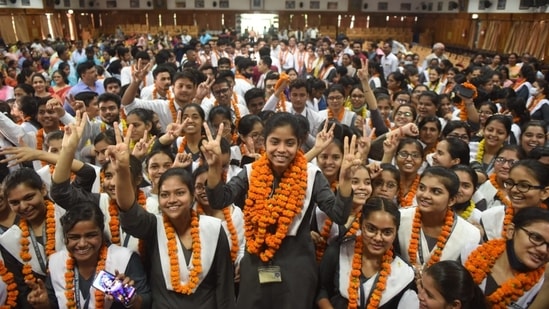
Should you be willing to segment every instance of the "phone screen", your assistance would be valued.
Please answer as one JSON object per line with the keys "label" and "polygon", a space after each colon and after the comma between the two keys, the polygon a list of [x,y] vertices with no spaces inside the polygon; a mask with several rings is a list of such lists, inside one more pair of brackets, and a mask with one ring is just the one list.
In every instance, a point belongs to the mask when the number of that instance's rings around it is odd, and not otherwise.
{"label": "phone screen", "polygon": [[104,271],[100,271],[93,283],[93,287],[103,292],[112,296],[115,300],[124,304],[124,305],[128,305],[135,294],[135,288],[132,286],[124,285],[122,281],[116,278],[116,276],[108,272]]}

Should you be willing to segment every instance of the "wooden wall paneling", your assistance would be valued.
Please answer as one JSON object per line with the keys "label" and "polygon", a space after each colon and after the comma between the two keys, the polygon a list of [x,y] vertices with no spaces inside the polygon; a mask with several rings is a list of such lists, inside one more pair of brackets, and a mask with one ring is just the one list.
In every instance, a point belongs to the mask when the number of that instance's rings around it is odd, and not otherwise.
{"label": "wooden wall paneling", "polygon": [[355,17],[354,27],[357,28],[367,28],[368,21],[367,20],[367,16],[363,14],[356,14]]}
{"label": "wooden wall paneling", "polygon": [[194,25],[194,19],[195,13],[186,11],[178,11],[174,13],[178,14],[177,15],[177,24],[180,25]]}
{"label": "wooden wall paneling", "polygon": [[235,29],[236,25],[236,17],[235,12],[228,12],[224,13],[224,18],[225,26],[231,28],[231,29]]}
{"label": "wooden wall paneling", "polygon": [[308,14],[307,23],[308,25],[306,26],[311,27],[320,27],[320,25],[321,19],[320,14],[314,13],[310,14]]}

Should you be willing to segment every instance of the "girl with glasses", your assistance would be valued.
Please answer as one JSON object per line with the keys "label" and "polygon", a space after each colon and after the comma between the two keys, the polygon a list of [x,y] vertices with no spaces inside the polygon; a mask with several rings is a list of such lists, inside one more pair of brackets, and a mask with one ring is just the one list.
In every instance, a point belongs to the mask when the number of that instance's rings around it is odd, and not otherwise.
{"label": "girl with glasses", "polygon": [[423,164],[424,152],[423,146],[421,144],[418,140],[410,138],[406,138],[400,141],[400,142],[391,135],[384,143],[384,155],[381,163],[392,163],[393,159],[396,161],[401,177],[399,186],[398,203],[401,207],[409,207],[415,205],[415,199],[416,193],[419,183],[419,171]]}
{"label": "girl with glasses", "polygon": [[341,242],[329,247],[322,261],[320,273],[321,288],[317,297],[317,303],[320,308],[417,308],[418,306],[413,268],[393,252],[393,245],[400,223],[400,214],[397,207],[392,201],[379,197],[369,199],[362,208],[360,224],[360,234],[347,237]]}
{"label": "girl with glasses", "polygon": [[381,169],[381,173],[372,180],[372,189],[373,187],[372,196],[375,197],[382,197],[392,201],[396,202],[397,195],[399,190],[400,176],[400,172],[393,164],[384,163],[380,165]]}
{"label": "girl with glasses", "polygon": [[471,138],[471,141],[477,142],[481,141],[484,135],[484,128],[486,124],[488,118],[497,113],[497,106],[493,103],[489,101],[488,101],[481,103],[478,110],[479,118],[479,123],[480,127],[476,134]]}
{"label": "girl with glasses", "polygon": [[505,200],[504,205],[490,208],[482,213],[481,223],[485,231],[485,239],[493,239],[498,238],[504,235],[513,217],[524,209],[532,207],[538,207],[547,208],[545,201],[549,196],[549,178],[547,177],[549,170],[545,165],[535,160],[528,159],[520,161],[513,166],[508,174],[502,185],[507,194],[502,193],[498,194]]}
{"label": "girl with glasses", "polygon": [[346,98],[345,92],[343,86],[336,84],[329,87],[328,92],[327,100],[328,108],[319,112],[320,119],[334,121],[346,125],[350,127],[354,127],[355,125],[357,115],[352,111],[346,110],[344,106],[345,96]]}
{"label": "girl with glasses", "polygon": [[525,158],[524,153],[521,148],[516,145],[506,145],[497,152],[494,158],[494,168],[493,172],[489,177],[488,181],[486,181],[478,188],[479,195],[483,200],[477,200],[477,207],[481,210],[489,209],[495,206],[509,205],[510,201],[507,197],[507,193],[504,187],[504,182],[508,179],[511,168],[521,160]]}
{"label": "girl with glasses", "polygon": [[544,281],[545,264],[549,261],[549,210],[534,207],[525,209],[516,214],[508,225],[505,233],[475,248],[466,248],[461,257],[465,267],[471,274],[475,283],[482,289],[491,308],[528,308],[538,293]]}

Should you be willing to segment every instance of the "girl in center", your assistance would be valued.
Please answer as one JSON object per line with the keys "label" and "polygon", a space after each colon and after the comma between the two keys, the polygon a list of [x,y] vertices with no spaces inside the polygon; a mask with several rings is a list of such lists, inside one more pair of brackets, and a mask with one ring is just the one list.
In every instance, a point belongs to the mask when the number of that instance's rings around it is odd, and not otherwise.
{"label": "girl in center", "polygon": [[392,247],[400,224],[400,214],[398,208],[392,201],[377,197],[368,200],[362,208],[360,224],[361,233],[344,239],[341,244],[336,244],[329,247],[321,263],[321,286],[317,302],[319,309],[334,308],[340,309],[347,308],[418,308],[417,296],[415,292],[415,276],[413,268],[399,257],[394,255]]}
{"label": "girl in center", "polygon": [[456,203],[459,186],[459,178],[453,171],[440,167],[429,167],[423,173],[420,179],[416,198],[418,203],[417,207],[401,209],[401,223],[398,233],[398,241],[401,256],[415,267],[421,268],[425,265],[429,266],[442,260],[455,260],[459,258],[461,248],[469,243],[478,244],[481,238],[479,229],[455,214],[451,207]]}
{"label": "girl in center", "polygon": [[[209,166],[207,186],[208,201],[213,209],[220,209],[247,194],[243,207],[246,242],[246,251],[240,265],[240,294],[237,300],[237,308],[312,308],[317,286],[318,277],[314,246],[310,233],[310,224],[315,204],[337,224],[344,224],[349,215],[352,203],[351,172],[361,164],[360,154],[356,153],[356,138],[345,138],[343,160],[340,169],[339,187],[335,198],[328,182],[317,167],[307,162],[304,155],[300,150],[302,133],[297,118],[291,114],[282,112],[275,114],[268,119],[265,128],[266,152],[251,165],[246,165],[243,170],[226,184],[221,183],[221,164],[220,133],[214,140],[208,127],[205,128],[209,140],[202,145],[204,155]],[[221,126],[218,131],[222,132]]]}

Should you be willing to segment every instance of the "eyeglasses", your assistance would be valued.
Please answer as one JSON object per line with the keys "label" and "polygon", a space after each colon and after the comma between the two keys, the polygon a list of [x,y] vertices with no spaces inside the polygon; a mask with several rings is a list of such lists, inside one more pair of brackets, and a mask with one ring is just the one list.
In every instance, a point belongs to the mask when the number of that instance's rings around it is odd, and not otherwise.
{"label": "eyeglasses", "polygon": [[376,187],[381,187],[386,186],[387,189],[393,189],[397,188],[398,184],[395,182],[390,181],[384,182],[383,180],[379,179],[374,179],[372,183],[373,186]]}
{"label": "eyeglasses", "polygon": [[341,96],[331,96],[326,98],[328,99],[326,100],[331,101],[338,101],[343,99],[345,97]]}
{"label": "eyeglasses", "polygon": [[505,158],[501,157],[496,157],[495,159],[495,163],[503,165],[505,165],[505,163],[509,164],[510,167],[514,166],[517,162],[518,164],[518,160],[511,159],[507,160]]}
{"label": "eyeglasses", "polygon": [[516,186],[517,190],[522,193],[526,193],[532,189],[536,189],[540,190],[544,188],[543,186],[537,185],[538,186],[531,185],[525,182],[521,182],[517,183],[510,179],[506,179],[503,183],[505,189],[510,191],[511,190]]}
{"label": "eyeglasses", "polygon": [[469,139],[469,136],[466,134],[461,135],[457,134],[449,134],[445,137],[450,138],[455,138],[460,139],[466,141],[470,140]]}
{"label": "eyeglasses", "polygon": [[213,91],[214,96],[219,96],[225,94],[226,94],[232,89],[228,88],[224,88],[216,91]]}
{"label": "eyeglasses", "polygon": [[528,235],[529,240],[533,245],[538,246],[546,245],[546,249],[547,247],[549,250],[549,242],[548,242],[539,234],[535,232],[528,231],[527,229],[523,227],[518,227],[522,230]]}
{"label": "eyeglasses", "polygon": [[380,229],[372,224],[366,223],[362,226],[362,230],[366,236],[370,237],[374,237],[380,234],[382,238],[387,238],[392,237],[395,233],[395,229],[391,228]]}
{"label": "eyeglasses", "polygon": [[203,191],[205,190],[205,186],[202,184],[196,184],[195,187],[194,187],[196,191]]}
{"label": "eyeglasses", "polygon": [[410,112],[399,112],[401,111],[397,112],[395,116],[398,117],[403,117],[401,116],[408,117],[413,117],[413,114]]}
{"label": "eyeglasses", "polygon": [[409,101],[405,99],[398,99],[396,100],[398,103],[405,104],[409,103]]}
{"label": "eyeglasses", "polygon": [[406,158],[411,157],[413,159],[421,159],[421,154],[416,152],[410,153],[409,153],[405,151],[400,151],[397,153],[399,157],[403,159],[408,159]]}

